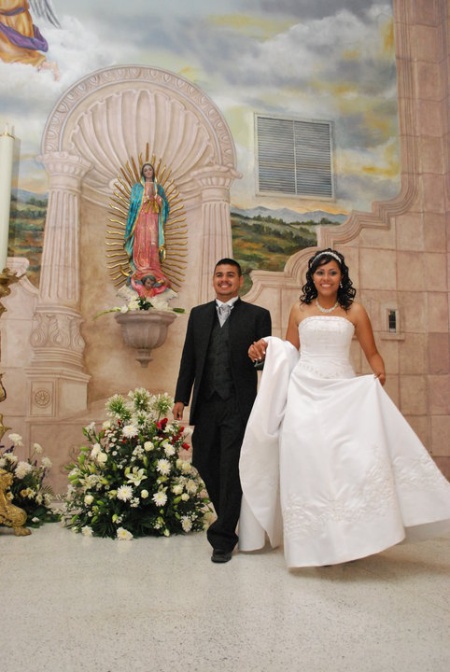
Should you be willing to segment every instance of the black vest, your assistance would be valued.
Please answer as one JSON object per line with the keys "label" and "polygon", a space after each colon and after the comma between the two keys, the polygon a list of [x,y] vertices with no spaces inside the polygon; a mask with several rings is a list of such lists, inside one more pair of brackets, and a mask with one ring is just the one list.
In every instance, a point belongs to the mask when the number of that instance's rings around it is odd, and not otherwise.
{"label": "black vest", "polygon": [[229,325],[230,319],[229,317],[221,328],[217,317],[214,324],[211,335],[205,362],[205,372],[203,384],[203,392],[206,398],[210,398],[215,392],[224,400],[229,398],[234,390],[233,382],[231,374],[229,351]]}

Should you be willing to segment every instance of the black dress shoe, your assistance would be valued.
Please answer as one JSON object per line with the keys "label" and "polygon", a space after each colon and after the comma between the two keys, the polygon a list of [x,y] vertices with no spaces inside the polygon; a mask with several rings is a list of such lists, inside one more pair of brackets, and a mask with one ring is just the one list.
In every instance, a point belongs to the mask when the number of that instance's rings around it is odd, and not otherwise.
{"label": "black dress shoe", "polygon": [[212,562],[217,563],[225,563],[231,560],[232,558],[232,552],[228,552],[220,550],[214,549],[211,558]]}

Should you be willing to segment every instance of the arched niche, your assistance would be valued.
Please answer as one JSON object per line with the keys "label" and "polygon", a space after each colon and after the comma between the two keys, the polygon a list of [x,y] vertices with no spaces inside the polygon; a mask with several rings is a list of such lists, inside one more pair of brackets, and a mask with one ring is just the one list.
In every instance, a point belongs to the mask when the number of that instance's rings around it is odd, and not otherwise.
{"label": "arched niche", "polygon": [[[120,339],[108,325],[108,334],[92,317],[102,309],[117,305],[116,288],[112,285],[106,266],[106,234],[111,196],[122,167],[149,149],[163,166],[167,166],[184,208],[187,231],[187,256],[182,262],[185,266],[185,281],[179,292],[179,304],[186,309],[210,298],[212,268],[219,257],[232,255],[231,229],[229,211],[231,183],[237,178],[235,146],[226,121],[211,99],[197,86],[170,71],[144,66],[120,66],[99,70],[78,81],[61,96],[50,114],[43,133],[40,160],[49,174],[49,198],[42,259],[40,286],[31,339],[32,357],[28,372],[30,396],[29,417],[42,416],[33,401],[45,378],[58,380],[49,387],[54,395],[50,416],[56,418],[78,412],[88,405],[87,387],[89,382],[90,401],[114,391],[120,368],[127,359]],[[152,362],[152,372],[164,391],[172,388],[178,357],[167,357],[173,364]],[[165,348],[179,350],[183,320]],[[111,357],[118,363],[115,374],[111,374]],[[128,371],[124,370],[123,379],[127,379]]]}

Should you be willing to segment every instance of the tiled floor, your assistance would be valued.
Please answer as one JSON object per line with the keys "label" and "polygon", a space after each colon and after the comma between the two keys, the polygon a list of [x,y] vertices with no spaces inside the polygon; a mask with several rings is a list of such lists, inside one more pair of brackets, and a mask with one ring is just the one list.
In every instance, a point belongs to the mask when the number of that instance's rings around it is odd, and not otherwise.
{"label": "tiled floor", "polygon": [[327,568],[287,571],[281,550],[237,555],[226,565],[211,564],[209,547],[204,534],[167,538],[145,538],[129,542],[81,537],[55,524],[48,524],[28,537],[14,537],[8,529],[0,527],[0,668],[2,672],[442,672],[450,669],[450,539],[440,539],[413,545],[401,545],[383,553],[349,564]]}

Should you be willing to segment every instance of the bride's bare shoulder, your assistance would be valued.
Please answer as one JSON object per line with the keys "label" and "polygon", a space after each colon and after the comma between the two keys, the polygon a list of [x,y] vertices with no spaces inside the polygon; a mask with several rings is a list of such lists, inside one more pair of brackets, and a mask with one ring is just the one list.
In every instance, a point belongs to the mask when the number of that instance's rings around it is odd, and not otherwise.
{"label": "bride's bare shoulder", "polygon": [[298,301],[298,302],[293,305],[291,309],[291,317],[294,318],[295,322],[298,324],[304,319],[313,313],[312,309],[310,305]]}

